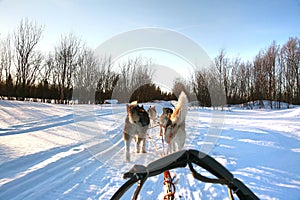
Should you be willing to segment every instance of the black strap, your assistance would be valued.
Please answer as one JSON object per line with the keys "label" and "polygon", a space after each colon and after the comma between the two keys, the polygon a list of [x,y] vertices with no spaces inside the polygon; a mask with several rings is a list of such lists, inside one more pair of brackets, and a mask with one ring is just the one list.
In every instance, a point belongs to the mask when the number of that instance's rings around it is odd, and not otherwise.
{"label": "black strap", "polygon": [[193,176],[198,180],[203,182],[217,184],[228,185],[228,182],[226,180],[222,179],[214,179],[206,177],[202,175],[195,171],[192,164],[190,163],[188,163],[188,164]]}
{"label": "black strap", "polygon": [[233,185],[229,188],[231,188],[233,192],[234,191],[239,198],[241,200],[259,200],[259,199],[247,186],[238,179],[234,178],[233,181]]}
{"label": "black strap", "polygon": [[131,186],[138,181],[137,177],[135,176],[133,177],[126,182],[126,183],[121,186],[111,198],[111,200],[119,200],[124,194],[128,189],[130,189]]}

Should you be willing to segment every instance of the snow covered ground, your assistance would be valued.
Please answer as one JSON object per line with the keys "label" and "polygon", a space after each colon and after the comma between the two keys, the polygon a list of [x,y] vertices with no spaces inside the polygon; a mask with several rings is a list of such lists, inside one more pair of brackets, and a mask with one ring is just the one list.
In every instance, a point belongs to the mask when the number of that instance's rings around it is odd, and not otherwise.
{"label": "snow covered ground", "polygon": [[[131,164],[124,162],[124,145],[122,139],[122,133],[125,115],[125,105],[60,105],[12,101],[0,101],[0,200],[17,199],[50,199],[109,199],[124,182],[121,175],[135,163],[145,164],[159,157],[152,143],[148,142],[147,147],[148,153],[136,155],[133,151]],[[208,140],[214,122],[219,120],[211,109],[205,108],[190,108],[186,122],[188,135],[185,147],[200,150],[209,145],[213,147],[208,153],[221,163],[250,188],[262,199],[281,199],[300,200],[300,106],[291,109],[275,110],[264,109],[246,110],[233,106],[231,109],[221,114],[221,131],[216,140]],[[227,190],[224,186],[214,185],[194,180],[187,167],[171,171],[172,175],[176,172],[179,181],[177,185],[176,199],[228,199]],[[163,176],[151,177],[146,183],[140,195],[140,199],[163,199]],[[157,135],[159,128],[153,128],[149,133],[157,147],[161,149],[160,139]],[[130,199],[133,189],[126,193],[125,199]],[[161,110],[158,103],[158,110]]]}

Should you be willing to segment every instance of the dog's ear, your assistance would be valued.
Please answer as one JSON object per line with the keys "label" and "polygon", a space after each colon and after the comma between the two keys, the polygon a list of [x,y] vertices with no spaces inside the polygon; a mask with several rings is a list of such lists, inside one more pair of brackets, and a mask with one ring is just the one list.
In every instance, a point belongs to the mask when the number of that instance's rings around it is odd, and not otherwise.
{"label": "dog's ear", "polygon": [[131,105],[138,105],[138,102],[136,101],[134,101],[129,104]]}

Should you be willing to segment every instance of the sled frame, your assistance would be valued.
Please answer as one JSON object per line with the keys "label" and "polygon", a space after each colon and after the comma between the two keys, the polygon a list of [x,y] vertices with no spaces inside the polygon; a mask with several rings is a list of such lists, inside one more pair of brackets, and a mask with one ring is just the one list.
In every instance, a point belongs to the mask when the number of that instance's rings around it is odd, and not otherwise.
{"label": "sled frame", "polygon": [[[116,200],[121,198],[126,192],[130,188],[136,183],[138,183],[135,191],[132,198],[134,200],[136,200],[139,194],[139,193],[148,177],[152,177],[173,169],[178,168],[183,168],[188,165],[191,172],[194,178],[202,182],[218,184],[225,185],[227,186],[230,199],[234,199],[232,193],[235,193],[240,200],[260,200],[243,182],[233,176],[229,171],[212,157],[202,152],[195,150],[190,150],[182,150],[166,156],[154,161],[150,163],[146,166],[142,165],[134,165],[128,172],[124,173],[123,178],[129,180],[122,185],[115,193],[111,198],[111,200]],[[211,178],[203,176],[194,169],[193,165],[196,165],[204,169],[209,172],[217,178]]]}

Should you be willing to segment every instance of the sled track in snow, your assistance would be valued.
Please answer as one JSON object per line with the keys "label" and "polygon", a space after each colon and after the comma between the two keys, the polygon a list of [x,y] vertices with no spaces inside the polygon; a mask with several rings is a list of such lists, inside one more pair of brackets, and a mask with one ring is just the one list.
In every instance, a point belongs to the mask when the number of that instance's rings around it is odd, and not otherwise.
{"label": "sled track in snow", "polygon": [[[0,167],[5,170],[5,173],[1,173],[0,182],[0,199],[13,199],[17,200],[30,199],[50,199],[54,195],[63,199],[80,199],[80,194],[85,190],[88,192],[92,186],[87,183],[91,179],[97,179],[96,182],[101,182],[103,178],[103,171],[108,171],[108,166],[99,161],[88,149],[96,150],[101,153],[107,145],[102,144],[111,142],[103,141],[103,143],[94,144],[89,144],[92,140],[67,147],[56,149],[53,153],[52,149],[37,156],[30,155],[25,158],[18,158],[24,160],[20,170],[20,166],[14,165],[13,160],[10,164],[6,163],[5,168]],[[123,138],[119,138],[117,133],[113,140],[118,142],[121,149],[123,144],[119,141]],[[122,124],[120,126],[112,130],[112,132],[118,131],[122,128]],[[100,195],[98,191],[95,195]],[[22,163],[22,161],[18,161],[17,163]],[[95,183],[95,181],[90,181],[91,183]],[[85,187],[83,191],[81,187]]]}
{"label": "sled track in snow", "polygon": [[[50,191],[54,188],[60,186],[55,184],[55,180],[62,178],[66,181],[70,180],[73,177],[72,168],[73,167],[79,164],[83,167],[86,167],[91,164],[87,161],[92,157],[87,151],[75,152],[79,149],[71,147],[68,151],[74,151],[74,153],[66,157],[60,158],[54,162],[52,162],[36,170],[32,169],[32,172],[29,167],[27,174],[8,183],[4,184],[1,188],[2,191],[0,195],[0,199],[25,199],[25,197],[29,199],[37,198],[38,196],[42,197],[43,195],[39,190],[40,187],[43,187]],[[32,168],[36,167],[47,160],[46,160],[31,167]],[[16,176],[22,175],[22,173],[26,173],[26,171],[18,174]],[[28,188],[28,186],[33,186],[31,185],[36,185],[32,188]],[[44,189],[41,191],[46,192]],[[56,183],[60,185],[60,182]],[[50,158],[48,160],[54,157],[53,156]],[[59,153],[64,153],[63,151]]]}

